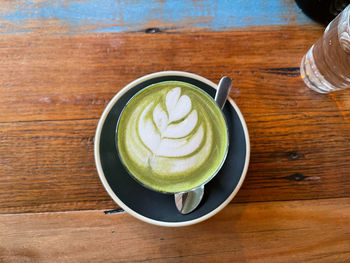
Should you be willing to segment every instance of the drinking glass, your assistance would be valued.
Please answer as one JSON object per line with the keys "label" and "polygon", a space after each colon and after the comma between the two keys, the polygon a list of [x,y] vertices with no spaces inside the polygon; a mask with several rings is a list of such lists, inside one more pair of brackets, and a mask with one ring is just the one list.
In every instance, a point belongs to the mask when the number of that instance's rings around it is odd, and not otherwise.
{"label": "drinking glass", "polygon": [[320,93],[327,93],[338,90],[350,88],[350,5],[348,5],[326,28],[323,35],[310,49],[303,58],[301,63],[300,70],[301,76],[307,86],[312,89]]}

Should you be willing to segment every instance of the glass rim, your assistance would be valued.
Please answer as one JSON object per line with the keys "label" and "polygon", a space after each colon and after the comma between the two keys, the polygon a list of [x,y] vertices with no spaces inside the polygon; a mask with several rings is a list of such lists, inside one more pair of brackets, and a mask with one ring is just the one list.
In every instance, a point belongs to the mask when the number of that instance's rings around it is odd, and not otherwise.
{"label": "glass rim", "polygon": [[338,35],[339,33],[348,32],[346,33],[350,34],[350,3],[339,15],[338,30]]}

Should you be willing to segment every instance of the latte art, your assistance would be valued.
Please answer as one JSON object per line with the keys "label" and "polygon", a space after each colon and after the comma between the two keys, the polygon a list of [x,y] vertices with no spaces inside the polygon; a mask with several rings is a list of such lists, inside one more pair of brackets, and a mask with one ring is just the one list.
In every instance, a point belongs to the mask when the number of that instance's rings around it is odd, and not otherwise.
{"label": "latte art", "polygon": [[[225,129],[218,132],[218,124],[225,128],[221,112],[214,112],[218,109],[206,105],[207,98],[198,91],[183,85],[179,82],[165,82],[161,88],[149,88],[134,97],[125,109],[119,122],[118,133],[118,147],[121,158],[128,169],[139,181],[146,185],[161,191],[172,192],[182,191],[193,188],[215,171],[220,164],[216,155],[221,154],[221,159],[225,153],[227,141],[227,135]],[[220,135],[224,137],[214,145],[214,137]],[[219,118],[214,114],[219,114]],[[215,118],[219,120],[215,123]]]}
{"label": "latte art", "polygon": [[[190,154],[197,150],[204,138],[204,129],[202,124],[199,124],[197,110],[192,109],[192,104],[190,98],[185,95],[181,95],[181,87],[176,87],[168,92],[166,96],[166,111],[161,108],[161,102],[154,106],[153,102],[148,105],[142,112],[138,124],[138,133],[142,141],[154,156],[171,157],[182,157]],[[152,111],[153,109],[153,114],[148,114]],[[193,131],[197,128],[195,132]]]}

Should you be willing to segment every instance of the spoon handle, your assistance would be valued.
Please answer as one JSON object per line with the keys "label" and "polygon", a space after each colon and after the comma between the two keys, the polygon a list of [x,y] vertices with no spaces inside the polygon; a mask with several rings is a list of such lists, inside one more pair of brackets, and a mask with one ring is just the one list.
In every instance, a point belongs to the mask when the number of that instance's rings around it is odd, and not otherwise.
{"label": "spoon handle", "polygon": [[[204,185],[201,186],[194,190],[182,193],[176,194],[174,195],[176,207],[181,214],[187,214],[195,210],[201,201],[204,194]],[[226,76],[222,78],[219,82],[215,97],[216,102],[221,109],[223,109],[225,103],[232,87],[232,79]]]}
{"label": "spoon handle", "polygon": [[225,76],[223,77],[222,77],[218,85],[217,91],[215,96],[215,100],[218,105],[222,110],[228,97],[231,89],[232,87],[232,81],[230,77]]}

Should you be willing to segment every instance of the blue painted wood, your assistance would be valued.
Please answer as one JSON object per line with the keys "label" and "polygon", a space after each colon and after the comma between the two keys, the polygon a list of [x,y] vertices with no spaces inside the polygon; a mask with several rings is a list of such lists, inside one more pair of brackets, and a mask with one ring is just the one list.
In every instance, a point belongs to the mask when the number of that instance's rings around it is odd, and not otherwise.
{"label": "blue painted wood", "polygon": [[172,1],[168,0],[149,1],[135,0],[131,1],[121,0],[55,0],[27,0],[25,1],[6,1],[6,5],[0,6],[0,31],[5,33],[34,32],[46,27],[50,28],[59,27],[63,33],[92,32],[106,32],[139,31],[149,27],[162,27],[173,29],[193,28],[220,31],[228,30],[238,27],[261,26],[295,24],[309,24],[313,22],[302,13],[293,0],[231,0]]}

